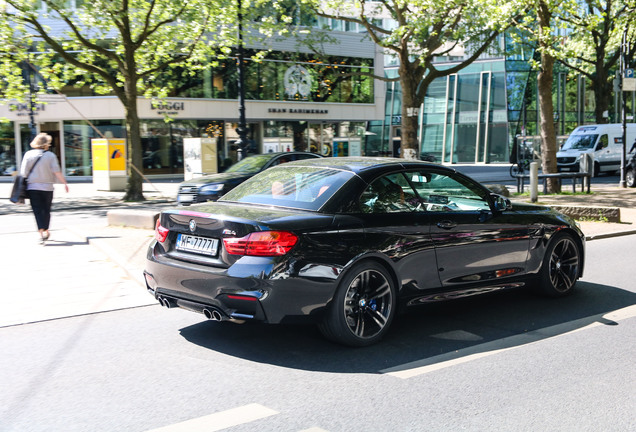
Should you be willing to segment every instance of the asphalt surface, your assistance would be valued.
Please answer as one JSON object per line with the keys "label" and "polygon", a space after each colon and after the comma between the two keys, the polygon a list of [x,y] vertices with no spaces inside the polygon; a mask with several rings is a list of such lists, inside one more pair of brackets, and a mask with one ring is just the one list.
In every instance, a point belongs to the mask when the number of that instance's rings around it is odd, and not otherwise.
{"label": "asphalt surface", "polygon": [[[61,186],[56,187],[50,239],[44,246],[40,245],[29,205],[15,205],[8,201],[11,183],[0,183],[0,235],[4,245],[1,252],[3,268],[12,270],[3,272],[4,282],[0,287],[3,300],[0,304],[0,327],[36,322],[59,318],[157,304],[153,297],[146,292],[142,274],[146,249],[153,237],[153,230],[109,225],[105,216],[109,211],[156,212],[175,205],[178,182],[163,182],[144,185],[145,203],[123,203],[123,192],[97,191],[91,183],[71,183],[69,193],[65,193]],[[620,207],[621,223],[581,221],[580,225],[589,240],[636,233],[636,189],[620,188],[616,185],[593,185],[591,195],[575,195],[539,196],[539,204],[597,207]],[[526,197],[517,199],[528,201]]]}

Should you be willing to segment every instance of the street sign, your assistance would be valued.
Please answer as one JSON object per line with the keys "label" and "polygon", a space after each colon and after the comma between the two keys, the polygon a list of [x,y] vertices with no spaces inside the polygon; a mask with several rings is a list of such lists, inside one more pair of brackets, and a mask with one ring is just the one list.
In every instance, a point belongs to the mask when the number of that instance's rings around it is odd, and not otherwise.
{"label": "street sign", "polygon": [[623,84],[622,89],[624,92],[629,91],[636,91],[636,78],[623,78]]}
{"label": "street sign", "polygon": [[624,78],[635,78],[634,73],[634,69],[625,69],[624,74]]}

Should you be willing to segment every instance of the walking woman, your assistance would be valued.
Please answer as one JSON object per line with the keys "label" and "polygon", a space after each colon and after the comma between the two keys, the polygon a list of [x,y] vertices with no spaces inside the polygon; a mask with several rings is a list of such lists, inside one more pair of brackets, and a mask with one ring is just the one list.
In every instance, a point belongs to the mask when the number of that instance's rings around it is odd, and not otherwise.
{"label": "walking woman", "polygon": [[35,218],[40,236],[40,242],[43,244],[50,237],[49,228],[54,187],[56,181],[65,185],[66,192],[69,191],[68,185],[61,171],[59,163],[55,154],[48,151],[51,145],[52,137],[45,133],[39,133],[29,145],[34,149],[26,152],[23,158],[20,172],[23,177],[27,178],[28,185],[27,187],[28,195]]}

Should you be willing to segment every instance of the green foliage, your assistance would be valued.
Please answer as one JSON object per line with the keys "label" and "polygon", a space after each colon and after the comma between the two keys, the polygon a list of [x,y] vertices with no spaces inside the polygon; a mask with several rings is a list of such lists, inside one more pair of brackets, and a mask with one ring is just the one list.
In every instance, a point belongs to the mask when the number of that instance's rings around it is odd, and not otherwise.
{"label": "green foliage", "polygon": [[[174,86],[180,85],[177,80],[159,80],[160,75],[177,67],[189,74],[216,64],[210,59],[228,57],[237,43],[238,2],[228,2],[224,0],[96,0],[82,2],[78,8],[71,10],[66,0],[5,0],[6,6],[0,13],[0,70],[5,78],[0,89],[6,98],[19,98],[29,91],[24,82],[22,68],[38,68],[37,80],[45,80],[49,89],[58,89],[69,83],[79,86],[87,85],[98,94],[115,94],[124,105],[129,133],[129,156],[133,167],[141,167],[141,145],[139,131],[139,121],[136,110],[137,97],[143,95],[153,98],[164,98]],[[270,3],[263,0],[244,0],[241,11],[254,26],[271,35],[290,31],[287,24],[291,22],[285,2],[276,2],[269,8],[277,11],[276,19],[264,18],[256,14]],[[125,200],[138,200],[143,198],[138,170],[132,170]]]}
{"label": "green foliage", "polygon": [[134,94],[126,94],[125,90],[132,82],[138,92],[162,93],[163,89],[154,89],[152,77],[164,69],[179,64],[197,68],[223,44],[217,37],[210,37],[207,30],[214,18],[214,25],[223,25],[223,18],[230,19],[219,11],[223,9],[219,4],[206,0],[191,0],[186,2],[133,0],[129,1],[97,0],[83,3],[77,10],[65,9],[69,2],[58,0],[42,0],[47,11],[37,10],[34,2],[26,0],[8,0],[8,4],[16,11],[12,14],[2,14],[2,31],[13,31],[14,39],[20,42],[9,49],[18,56],[28,51],[36,51],[37,55],[31,54],[30,59],[39,69],[40,74],[52,88],[59,88],[67,82],[74,81],[78,85],[88,84],[97,94],[114,93],[124,102]]}

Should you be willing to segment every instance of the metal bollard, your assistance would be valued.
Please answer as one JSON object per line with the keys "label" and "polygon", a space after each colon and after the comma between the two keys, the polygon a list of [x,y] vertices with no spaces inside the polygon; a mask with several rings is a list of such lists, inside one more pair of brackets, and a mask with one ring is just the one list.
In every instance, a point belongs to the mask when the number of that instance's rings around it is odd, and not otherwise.
{"label": "metal bollard", "polygon": [[592,175],[593,171],[593,165],[592,156],[588,153],[582,153],[581,156],[579,163],[580,163],[579,170],[580,173],[584,173],[590,175],[586,177],[582,177],[582,191],[588,190],[589,192],[590,179]]}
{"label": "metal bollard", "polygon": [[538,199],[538,169],[539,165],[538,162],[530,162],[530,192],[531,202],[535,203]]}

